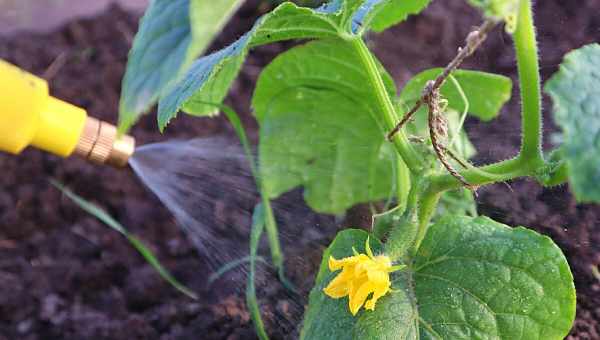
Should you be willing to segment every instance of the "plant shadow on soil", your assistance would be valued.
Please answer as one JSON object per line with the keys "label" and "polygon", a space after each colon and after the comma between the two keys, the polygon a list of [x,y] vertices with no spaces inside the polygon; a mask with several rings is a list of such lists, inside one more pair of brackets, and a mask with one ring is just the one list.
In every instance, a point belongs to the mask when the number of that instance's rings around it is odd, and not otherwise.
{"label": "plant shadow on soil", "polygon": [[[61,160],[34,150],[29,150],[17,157],[0,155],[0,277],[0,339],[254,339],[255,335],[238,285],[226,279],[207,289],[208,267],[185,238],[166,209],[130,172],[94,166],[75,159]],[[49,34],[19,33],[13,36],[0,38],[0,57],[51,80],[54,95],[86,108],[92,115],[115,122],[120,84],[130,43],[136,29],[137,18],[115,7],[95,18],[74,21]],[[600,263],[600,206],[576,205],[566,186],[545,190],[531,180],[520,180],[506,185],[496,185],[482,189],[478,200],[480,212],[508,225],[525,225],[553,238],[565,252],[574,272],[578,294],[577,319],[569,339],[600,339],[600,278],[594,276],[592,268]],[[370,43],[399,85],[418,71],[446,64],[471,28],[480,22],[479,14],[460,1],[447,2],[437,1],[421,15],[383,34],[371,37]],[[560,0],[546,0],[536,5],[544,80],[553,74],[566,51],[600,39],[600,3],[594,0],[581,0],[576,7]],[[353,208],[343,221],[312,214],[301,204],[286,207],[280,218],[284,222],[303,215],[302,224],[282,223],[297,228],[284,231],[284,249],[289,259],[287,266],[290,277],[305,294],[309,290],[323,250],[340,227],[351,225],[368,226],[370,219],[364,207]],[[46,181],[54,177],[85,197],[94,200],[152,247],[166,266],[183,282],[201,293],[199,301],[191,301],[166,285],[121,236],[102,225],[69,202]],[[474,162],[483,163],[512,156],[520,145],[517,92],[501,116],[488,125],[470,119],[466,125],[470,135],[480,152]],[[258,293],[268,331],[273,339],[288,339],[301,319],[305,300],[293,298],[278,284],[263,285]],[[170,126],[166,137],[158,134],[154,117],[145,117],[132,132],[141,144],[162,140],[168,137],[188,138],[235,134],[223,117],[198,120],[183,116]],[[260,48],[251,53],[227,101],[240,113],[256,142],[256,125],[249,113],[248,105],[255,81],[261,69],[276,55],[293,44],[285,43]],[[478,54],[466,62],[465,67],[501,73],[516,78],[514,56],[508,36],[496,30]],[[217,48],[233,40],[249,29],[258,15],[256,1],[248,1],[212,47]],[[214,203],[214,215],[233,198],[225,192]],[[551,103],[545,99],[546,132],[556,132],[548,113]],[[48,66],[60,59],[65,61],[57,72]],[[287,196],[299,203],[301,193],[296,191]],[[248,202],[241,220],[245,218],[255,202]],[[247,249],[247,241],[240,237],[237,247]],[[265,279],[273,274],[265,269]]]}

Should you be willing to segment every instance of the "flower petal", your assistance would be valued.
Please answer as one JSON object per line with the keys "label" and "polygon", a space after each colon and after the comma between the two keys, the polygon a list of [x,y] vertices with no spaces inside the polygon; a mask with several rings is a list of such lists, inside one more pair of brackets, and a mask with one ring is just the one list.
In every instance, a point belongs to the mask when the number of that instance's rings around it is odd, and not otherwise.
{"label": "flower petal", "polygon": [[340,269],[346,265],[353,264],[355,264],[359,260],[354,256],[343,258],[339,260],[335,259],[333,256],[329,256],[328,264],[330,271],[336,271]]}
{"label": "flower petal", "polygon": [[350,282],[351,284],[351,276],[345,268],[344,270],[333,279],[323,291],[327,295],[335,299],[343,297],[349,294],[351,287]]}
{"label": "flower petal", "polygon": [[357,314],[360,308],[364,303],[369,294],[375,289],[374,285],[370,282],[367,281],[364,283],[350,295],[349,302],[349,307],[352,314],[355,315]]}
{"label": "flower petal", "polygon": [[365,309],[370,310],[374,310],[376,302],[389,291],[389,286],[381,286],[376,288],[373,295],[365,304]]}
{"label": "flower petal", "polygon": [[354,265],[345,265],[341,272],[332,280],[324,290],[325,294],[333,298],[339,298],[350,294],[352,287],[354,269]]}
{"label": "flower petal", "polygon": [[369,268],[371,269],[367,270],[368,279],[376,284],[382,284],[389,283],[389,273],[385,271],[383,271],[377,268]]}
{"label": "flower petal", "polygon": [[373,267],[374,263],[374,262],[365,255],[364,254],[360,254],[357,258],[357,262],[354,269],[354,276],[358,278],[359,277],[365,274],[369,269]]}
{"label": "flower petal", "polygon": [[344,297],[348,295],[349,289],[348,285],[344,283],[335,284],[331,284],[333,283],[333,281],[323,290],[326,295],[334,299],[338,299]]}

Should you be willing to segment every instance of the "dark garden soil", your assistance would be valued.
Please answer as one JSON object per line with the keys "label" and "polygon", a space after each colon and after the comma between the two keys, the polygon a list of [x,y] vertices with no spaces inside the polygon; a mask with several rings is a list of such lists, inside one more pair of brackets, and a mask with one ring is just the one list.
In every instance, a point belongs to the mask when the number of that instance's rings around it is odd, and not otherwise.
{"label": "dark garden soil", "polygon": [[[0,154],[0,340],[25,339],[127,339],[255,339],[243,296],[233,291],[228,281],[207,287],[208,268],[182,234],[165,208],[146,190],[129,170],[118,170],[90,165],[77,159],[61,160],[34,150],[29,150],[17,157]],[[120,83],[130,43],[136,29],[138,19],[115,7],[96,18],[72,22],[55,32],[43,35],[20,33],[9,38],[0,38],[0,57],[50,79],[56,96],[86,108],[92,115],[115,122]],[[553,238],[564,251],[572,267],[578,292],[577,319],[569,339],[600,339],[600,276],[593,273],[600,263],[600,206],[576,204],[566,187],[543,189],[533,181],[521,180],[506,185],[497,185],[481,189],[478,201],[481,212],[509,225],[526,225]],[[445,64],[454,54],[467,32],[480,22],[479,14],[460,1],[436,1],[425,13],[379,36],[371,36],[371,45],[400,85],[419,70]],[[565,52],[600,39],[600,3],[596,0],[543,0],[536,5],[544,79],[555,72]],[[151,247],[167,267],[182,281],[200,293],[200,300],[192,301],[166,285],[122,237],[77,208],[48,183],[48,178],[57,178],[77,192],[101,205]],[[305,294],[309,289],[323,249],[340,226],[332,218],[314,217],[296,236],[296,242],[287,242],[286,253],[295,254],[287,267],[291,278]],[[516,152],[519,142],[518,99],[513,99],[501,116],[490,124],[468,120],[468,131],[480,151],[475,162],[482,163],[509,157]],[[274,340],[292,338],[294,324],[301,318],[303,300],[290,300],[278,283],[259,290],[268,330]],[[183,117],[170,126],[167,137],[157,133],[154,117],[146,117],[132,132],[141,144],[172,137],[192,137],[234,133],[223,118],[196,120]],[[256,127],[247,108],[254,83],[261,68],[290,43],[260,48],[252,52],[227,101],[241,113],[255,140]],[[495,31],[482,50],[464,66],[515,76],[514,56],[508,36]],[[249,29],[258,14],[256,1],[249,1],[215,44],[216,49]],[[368,225],[369,218],[356,209],[346,219],[354,224]],[[548,132],[556,131],[546,111]],[[306,215],[306,208],[296,208],[292,213]],[[215,206],[228,203],[225,194],[222,202],[215,202]],[[239,248],[247,248],[247,242],[240,242]]]}

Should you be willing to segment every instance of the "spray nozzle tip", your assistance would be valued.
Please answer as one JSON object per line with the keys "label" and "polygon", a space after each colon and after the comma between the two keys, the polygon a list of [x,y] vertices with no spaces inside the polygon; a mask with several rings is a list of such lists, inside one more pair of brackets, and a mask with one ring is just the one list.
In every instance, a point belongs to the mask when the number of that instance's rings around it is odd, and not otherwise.
{"label": "spray nozzle tip", "polygon": [[95,163],[102,164],[107,164],[118,167],[123,167],[127,165],[130,157],[132,156],[135,150],[135,139],[128,135],[118,136],[116,127],[111,124],[91,117],[87,117],[84,128],[77,146],[75,150],[75,153]]}

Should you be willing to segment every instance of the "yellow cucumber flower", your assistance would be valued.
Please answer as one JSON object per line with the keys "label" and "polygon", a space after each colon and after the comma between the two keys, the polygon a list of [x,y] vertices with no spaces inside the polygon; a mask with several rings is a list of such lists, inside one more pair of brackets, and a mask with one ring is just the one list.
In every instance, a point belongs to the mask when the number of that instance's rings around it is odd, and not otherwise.
{"label": "yellow cucumber flower", "polygon": [[[393,266],[389,257],[382,255],[374,256],[369,245],[369,239],[367,239],[365,247],[367,254],[359,254],[353,247],[354,256],[348,257],[338,260],[331,255],[328,262],[330,271],[343,270],[324,289],[324,293],[335,300],[349,295],[349,310],[355,316],[363,305],[368,310],[374,310],[377,300],[389,292],[391,285],[389,274],[406,266]],[[372,294],[369,300],[366,299]]]}

